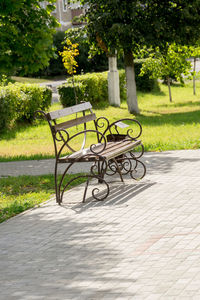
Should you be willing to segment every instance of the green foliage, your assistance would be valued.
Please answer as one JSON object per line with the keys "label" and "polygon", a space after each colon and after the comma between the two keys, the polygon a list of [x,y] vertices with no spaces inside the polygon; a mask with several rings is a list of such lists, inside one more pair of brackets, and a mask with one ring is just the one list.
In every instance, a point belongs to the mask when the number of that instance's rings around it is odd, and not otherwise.
{"label": "green foliage", "polygon": [[[107,76],[107,72],[104,72],[100,73],[89,73],[87,74],[74,76],[74,82],[78,89],[76,89],[78,92],[78,98],[79,100],[90,101],[92,104],[97,105],[101,102],[108,102],[108,91]],[[71,90],[69,96],[66,96],[68,90],[73,88],[72,80],[68,78],[66,87],[66,91],[64,93],[65,87],[65,85],[60,87],[59,89],[59,93],[61,97],[61,103],[65,102],[65,106],[69,106],[70,103],[75,103],[74,96],[74,94]],[[69,100],[70,96],[72,95],[73,99]],[[66,97],[66,100],[64,100],[64,97]]]}
{"label": "green foliage", "polygon": [[91,53],[90,51],[90,47],[88,37],[84,28],[72,28],[68,29],[65,33],[65,38],[68,39],[68,38],[74,43],[78,43],[79,45],[78,50],[79,48],[79,55],[76,59],[78,64],[77,71],[78,74],[82,73],[93,72],[100,72],[108,70],[108,59],[105,53],[99,52]]}
{"label": "green foliage", "polygon": [[37,109],[45,110],[50,107],[51,103],[52,92],[49,88],[45,87],[41,87],[37,85],[27,84],[21,84],[17,83],[19,84],[15,84],[16,88],[20,90],[23,94],[24,92],[24,97],[19,100],[21,101],[18,101],[17,109],[19,113],[19,120],[23,120],[24,119],[30,122],[34,120],[34,114]]}
{"label": "green foliage", "polygon": [[101,73],[94,73],[82,75],[79,75],[74,78],[75,82],[81,82],[85,88],[84,99],[87,101],[92,101],[90,102],[96,104],[99,102],[103,102],[108,100],[108,89],[107,76],[107,72],[103,72]]}
{"label": "green foliage", "polygon": [[51,14],[55,7],[53,4],[56,0],[49,0],[45,9],[42,8],[39,0],[21,0],[15,1],[5,0],[1,0],[0,11],[0,57],[0,73],[13,75],[16,71],[24,74],[36,72],[40,69],[48,65],[49,60],[52,56],[54,52],[52,47],[53,41],[53,35],[58,24],[56,20]]}
{"label": "green foliage", "polygon": [[9,81],[8,77],[4,74],[0,74],[0,86],[6,86],[7,85]]}
{"label": "green foliage", "polygon": [[[66,39],[68,38],[74,43],[79,43],[78,51],[79,49],[79,54],[76,59],[78,65],[77,70],[77,74],[85,73],[90,72],[99,72],[108,70],[108,59],[105,53],[96,53],[91,56],[89,54],[90,48],[87,36],[83,28],[77,27],[79,28],[69,28],[66,32],[58,31],[54,34],[53,39],[53,45],[55,49],[55,55],[51,58],[49,62],[49,66],[46,67],[33,74],[36,76],[52,76],[63,75],[67,73],[63,65],[62,59],[58,52],[63,52],[63,46]],[[120,61],[121,65],[121,58]]]}
{"label": "green foliage", "polygon": [[[107,72],[102,72],[100,73],[89,73],[87,74],[74,76],[74,79],[77,96],[78,102],[83,101],[90,101],[95,107],[100,103],[108,104],[108,91]],[[140,71],[142,67],[142,60],[135,63],[136,82],[139,91],[151,91],[156,88],[159,89],[158,84],[156,79],[149,78],[149,74],[140,75]],[[64,107],[69,107],[67,106],[75,105],[75,100],[72,80],[67,78],[67,83],[63,85],[58,88],[61,102]],[[124,69],[119,71],[120,87],[120,97],[122,101],[126,101],[126,82],[125,73]]]}
{"label": "green foliage", "polygon": [[0,131],[2,131],[2,130],[10,125],[12,125],[15,120],[17,119],[18,115],[18,113],[16,109],[16,104],[21,95],[20,95],[19,91],[15,91],[7,86],[5,87],[0,87]]}
{"label": "green foliage", "polygon": [[191,45],[196,43],[200,36],[199,28],[200,26],[200,0],[186,0],[182,1],[178,0],[171,1],[149,0],[134,1],[126,0],[80,0],[81,3],[87,5],[87,9],[86,16],[87,24],[86,28],[90,43],[93,48],[99,48],[108,54],[113,54],[116,50],[123,50],[126,71],[129,67],[132,72],[127,72],[127,101],[129,111],[133,113],[139,113],[133,71],[133,52],[137,53],[139,48],[144,46],[151,47],[149,46],[165,48],[167,43],[176,43],[182,45]]}
{"label": "green foliage", "polygon": [[144,60],[137,60],[134,62],[135,74],[135,78],[136,82],[137,90],[145,92],[149,92],[156,89],[159,90],[159,86],[156,78],[152,78],[152,75],[151,70],[146,71],[145,73],[141,74],[141,70],[144,62],[146,61]]}
{"label": "green foliage", "polygon": [[89,39],[91,44],[101,48],[105,51],[112,52],[116,49],[122,49],[127,51],[134,50],[134,52],[143,45],[165,47],[166,42],[169,43],[175,42],[178,44],[195,44],[200,35],[198,28],[200,27],[200,0],[188,0],[182,1],[176,0],[172,1],[148,0],[137,1],[123,0],[81,0],[81,3],[88,5],[87,13],[86,14],[87,26],[86,26]]}
{"label": "green foliage", "polygon": [[0,87],[0,130],[1,132],[4,128],[12,126],[16,121],[26,120],[30,122],[34,119],[34,112],[38,109],[44,110],[48,108],[51,104],[51,100],[52,94],[51,90],[45,87],[41,87],[37,85],[16,83],[14,84],[9,84],[5,86]]}
{"label": "green foliage", "polygon": [[191,55],[190,47],[185,46],[181,46],[174,44],[166,45],[166,48],[164,52],[161,52],[159,48],[156,48],[155,52],[150,53],[149,57],[145,60],[142,67],[141,74],[142,75],[146,74],[150,72],[152,78],[158,78],[166,80],[167,78],[174,79],[183,83],[183,75],[188,76],[190,75],[191,67],[191,62],[187,60]]}
{"label": "green foliage", "polygon": [[77,83],[77,82],[73,84],[72,82],[67,82],[66,84],[58,87],[58,89],[60,97],[60,102],[62,103],[63,107],[68,107],[76,104],[75,97],[74,88],[76,89],[76,93],[77,101],[79,104],[84,98],[84,93],[85,95],[84,87],[81,83]]}
{"label": "green foliage", "polygon": [[[65,75],[66,73],[66,71],[63,65],[62,59],[60,55],[59,54],[63,49],[63,44],[65,36],[65,32],[63,31],[57,31],[53,36],[53,46],[55,50],[55,51],[54,55],[50,58],[48,66],[43,68],[34,74],[34,76],[50,76]],[[30,75],[30,73],[26,74],[29,75]]]}
{"label": "green foliage", "polygon": [[71,39],[66,39],[65,45],[63,51],[59,53],[62,57],[62,59],[64,66],[67,71],[68,74],[71,75],[75,74],[76,73],[76,69],[78,66],[77,62],[75,58],[75,57],[79,55],[79,52],[77,48],[78,48],[78,43],[74,44],[69,40]]}

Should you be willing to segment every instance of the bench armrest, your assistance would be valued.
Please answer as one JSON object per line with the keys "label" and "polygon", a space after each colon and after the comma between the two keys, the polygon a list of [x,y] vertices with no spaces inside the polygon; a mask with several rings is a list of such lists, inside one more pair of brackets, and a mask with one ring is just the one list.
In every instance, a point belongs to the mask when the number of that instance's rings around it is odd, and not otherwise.
{"label": "bench armrest", "polygon": [[[116,121],[110,124],[109,120],[107,118],[103,117],[98,117],[100,118],[96,119],[95,123],[97,131],[101,130],[103,131],[103,135],[104,137],[109,134],[112,135],[116,134],[120,135],[118,128],[120,128],[124,130],[124,135],[128,138],[132,140],[136,140],[137,139],[141,136],[142,132],[142,127],[140,123],[140,122],[135,119],[128,118],[124,118]],[[131,126],[123,122],[126,121],[127,121],[137,126],[137,130],[135,131],[131,128],[127,128]],[[101,137],[99,137],[99,141],[101,141]]]}

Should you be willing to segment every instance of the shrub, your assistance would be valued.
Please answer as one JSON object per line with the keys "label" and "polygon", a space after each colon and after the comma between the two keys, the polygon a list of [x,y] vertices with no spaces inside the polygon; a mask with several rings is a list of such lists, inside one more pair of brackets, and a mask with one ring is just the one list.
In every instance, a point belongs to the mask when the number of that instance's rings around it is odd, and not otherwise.
{"label": "shrub", "polygon": [[46,87],[41,87],[43,88],[39,87],[42,89],[43,95],[43,100],[41,109],[44,110],[45,110],[51,106],[52,94],[52,90],[50,88]]}
{"label": "shrub", "polygon": [[64,108],[65,107],[71,106],[76,104],[75,97],[74,88],[74,86],[76,90],[77,102],[80,103],[84,98],[84,87],[83,85],[79,83],[75,83],[73,87],[73,84],[70,82],[65,83],[67,84],[58,87],[59,94],[60,96],[60,100]]}
{"label": "shrub", "polygon": [[38,109],[44,110],[48,108],[51,103],[51,97],[52,93],[51,90],[45,87],[41,87],[37,85],[25,84],[16,83],[14,84],[9,84],[5,86],[0,87],[0,130],[2,131],[3,129],[12,125],[18,120],[22,121],[25,120],[32,121],[34,116],[34,112]]}
{"label": "shrub", "polygon": [[50,89],[46,87],[41,87],[35,84],[15,84],[15,86],[19,88],[21,92],[25,93],[25,97],[21,98],[19,102],[18,103],[17,108],[20,113],[19,119],[21,120],[25,119],[31,122],[33,120],[35,111],[38,110],[44,110],[48,108],[51,104],[51,101],[52,93]]}
{"label": "shrub", "polygon": [[[96,105],[101,102],[108,102],[108,89],[107,76],[107,72],[103,72],[101,73],[94,73],[74,76],[74,79],[77,96],[78,102],[83,101],[89,101],[94,105]],[[65,107],[68,106],[75,104],[75,99],[72,81],[72,79],[68,79],[66,84],[63,85],[58,88],[59,93],[61,102]]]}
{"label": "shrub", "polygon": [[[89,73],[87,74],[74,76],[76,90],[78,102],[83,101],[88,101],[97,106],[100,102],[105,104],[108,103],[108,87],[107,76],[108,72],[103,72],[101,73]],[[158,87],[158,82],[154,79],[150,79],[148,75],[139,76],[141,67],[142,67],[142,62],[136,62],[135,65],[136,81],[137,89],[141,91],[150,91],[156,87]],[[59,93],[61,102],[64,107],[70,106],[75,104],[75,99],[73,87],[71,78],[69,78],[66,83],[58,88]],[[125,70],[119,70],[120,91],[120,95],[121,101],[126,101],[126,85]]]}
{"label": "shrub", "polygon": [[108,101],[108,87],[107,76],[107,72],[103,72],[101,73],[90,73],[83,75],[79,75],[74,77],[75,82],[81,82],[85,89],[84,94],[84,99],[85,101],[89,101],[94,104],[96,104],[103,101]]}
{"label": "shrub", "polygon": [[9,87],[0,87],[0,131],[1,131],[9,126],[17,119],[18,115],[18,113],[16,109],[16,105],[15,105],[19,97],[18,92],[8,88]]}
{"label": "shrub", "polygon": [[144,62],[144,60],[136,60],[134,64],[135,70],[135,77],[137,89],[140,91],[147,92],[151,91],[156,88],[158,89],[158,83],[156,79],[154,79],[150,78],[151,74],[151,72],[150,71],[144,74],[145,75],[140,75],[140,70],[141,72],[142,65]]}

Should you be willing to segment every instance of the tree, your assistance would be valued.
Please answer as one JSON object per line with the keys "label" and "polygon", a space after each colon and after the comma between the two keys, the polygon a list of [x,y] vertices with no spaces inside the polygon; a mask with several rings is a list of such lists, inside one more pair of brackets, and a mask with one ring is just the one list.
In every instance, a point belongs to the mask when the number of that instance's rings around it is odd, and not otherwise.
{"label": "tree", "polygon": [[195,46],[191,46],[190,48],[191,54],[192,59],[193,57],[193,73],[192,71],[193,79],[193,94],[196,95],[196,62],[198,57],[199,59],[200,55],[200,47],[197,43]]}
{"label": "tree", "polygon": [[79,55],[78,44],[74,44],[69,40],[71,39],[66,39],[66,44],[64,47],[63,51],[59,53],[62,57],[62,59],[64,66],[67,71],[68,74],[72,76],[72,80],[74,91],[75,99],[77,105],[78,103],[74,81],[74,74],[76,74],[76,70],[78,66],[78,64],[75,58],[75,57]]}
{"label": "tree", "polygon": [[171,43],[175,42],[181,45],[194,43],[200,34],[198,29],[200,26],[200,0],[167,0],[163,1],[157,0],[140,0],[81,0],[81,4],[86,4],[88,8],[86,13],[87,23],[87,31],[91,44],[98,46],[99,41],[107,47],[109,53],[113,53],[117,49],[123,49],[126,73],[127,89],[127,100],[130,113],[139,113],[137,101],[134,73],[134,67],[133,54],[141,47],[145,45],[155,47],[159,47],[165,49],[167,43]]}
{"label": "tree", "polygon": [[96,50],[97,51],[93,51],[90,48],[89,42],[88,38],[87,33],[84,27],[75,27],[77,28],[72,27],[74,28],[69,28],[65,33],[65,39],[69,39],[74,43],[78,43],[79,45],[78,49],[80,54],[77,58],[78,67],[77,70],[77,74],[85,73],[90,72],[99,72],[106,71],[108,67],[108,61],[105,52],[101,52],[101,53]]}
{"label": "tree", "polygon": [[184,81],[183,76],[191,76],[191,62],[187,60],[190,56],[191,52],[190,47],[184,46],[179,46],[174,43],[170,45],[166,45],[165,51],[161,52],[159,48],[156,48],[153,52],[149,54],[148,58],[145,61],[143,65],[141,70],[141,74],[143,74],[150,71],[151,77],[156,78],[164,79],[168,86],[169,94],[169,99],[172,103],[171,84],[172,80],[180,81],[183,85]]}
{"label": "tree", "polygon": [[22,74],[36,72],[40,69],[48,65],[48,61],[54,52],[52,47],[53,41],[53,33],[55,32],[55,28],[59,25],[56,20],[51,14],[55,7],[53,4],[56,0],[49,0],[46,9],[42,8],[39,0],[1,0],[0,7],[0,73],[11,74],[17,71]]}

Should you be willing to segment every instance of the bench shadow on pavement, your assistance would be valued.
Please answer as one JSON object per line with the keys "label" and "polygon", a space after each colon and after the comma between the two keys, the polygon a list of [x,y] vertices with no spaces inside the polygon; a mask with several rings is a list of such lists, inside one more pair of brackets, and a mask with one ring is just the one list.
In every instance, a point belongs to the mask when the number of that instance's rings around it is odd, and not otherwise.
{"label": "bench shadow on pavement", "polygon": [[[75,211],[77,213],[81,213],[88,209],[97,207],[102,206],[100,207],[118,206],[127,205],[127,201],[133,200],[134,202],[134,197],[139,194],[150,188],[157,183],[155,182],[144,182],[142,183],[120,184],[112,186],[110,186],[110,191],[109,195],[106,199],[102,201],[98,201],[93,198],[92,196],[88,195],[89,197],[86,198],[86,202],[82,204],[82,193],[78,193],[81,195],[80,196],[79,202],[78,200],[72,201],[68,201],[66,196],[65,198],[64,196],[64,200],[62,204],[62,207],[67,209],[71,209]],[[98,197],[103,197],[105,194],[105,189],[98,193]],[[98,188],[98,185],[92,185],[92,188]]]}

